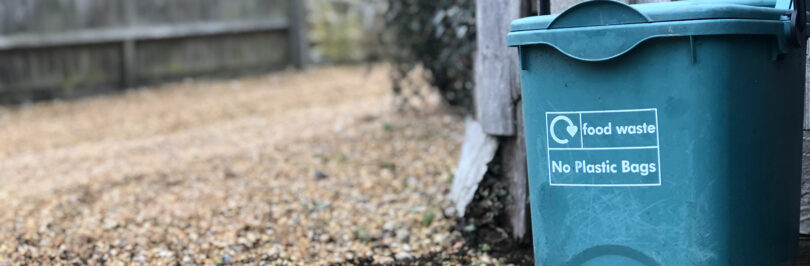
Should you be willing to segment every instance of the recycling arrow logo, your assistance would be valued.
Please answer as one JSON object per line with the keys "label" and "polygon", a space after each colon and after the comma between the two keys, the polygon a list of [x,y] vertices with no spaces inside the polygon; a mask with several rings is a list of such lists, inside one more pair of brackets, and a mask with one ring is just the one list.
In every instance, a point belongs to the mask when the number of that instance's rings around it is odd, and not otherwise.
{"label": "recycling arrow logo", "polygon": [[551,122],[549,127],[550,135],[554,141],[560,144],[566,144],[570,141],[567,139],[561,139],[557,137],[554,130],[556,123],[561,120],[567,123],[568,125],[566,128],[567,133],[572,137],[576,135],[578,131],[578,127],[574,125],[574,124],[568,117],[563,115],[559,115],[554,118]]}

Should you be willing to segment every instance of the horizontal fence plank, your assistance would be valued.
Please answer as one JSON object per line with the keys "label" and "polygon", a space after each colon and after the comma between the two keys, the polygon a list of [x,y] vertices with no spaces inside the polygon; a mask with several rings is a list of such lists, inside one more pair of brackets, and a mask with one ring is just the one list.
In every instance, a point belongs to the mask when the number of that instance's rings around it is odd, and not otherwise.
{"label": "horizontal fence plank", "polygon": [[256,21],[202,22],[183,24],[174,24],[146,27],[114,28],[83,30],[59,33],[37,34],[20,34],[8,36],[0,36],[0,50],[10,50],[15,49],[94,44],[130,41],[165,39],[188,37],[268,31],[285,30],[289,27],[289,22],[283,17]]}
{"label": "horizontal fence plank", "polygon": [[0,35],[4,36],[18,34],[72,32],[70,31],[109,28],[121,28],[129,26],[147,26],[217,21],[230,21],[261,20],[273,17],[288,17],[287,11],[291,0],[2,0],[0,4]]}
{"label": "horizontal fence plank", "polygon": [[264,32],[244,33],[232,35],[223,38],[216,36],[207,36],[190,38],[142,41],[137,43],[134,63],[133,78],[136,84],[149,83],[198,76],[216,76],[221,74],[257,71],[263,72],[282,68],[290,62],[289,35],[285,32],[277,31],[275,32]]}
{"label": "horizontal fence plank", "polygon": [[289,12],[296,0],[38,0],[0,3],[0,63],[0,100],[0,105],[58,98],[73,98],[116,90],[129,87],[198,76],[215,77],[264,72],[282,68],[291,63],[294,28],[296,21]]}

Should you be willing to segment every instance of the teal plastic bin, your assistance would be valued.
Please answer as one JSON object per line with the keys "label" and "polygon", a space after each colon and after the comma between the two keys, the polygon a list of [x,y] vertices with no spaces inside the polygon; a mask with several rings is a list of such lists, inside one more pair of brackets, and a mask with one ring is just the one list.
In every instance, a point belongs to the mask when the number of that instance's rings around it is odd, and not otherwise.
{"label": "teal plastic bin", "polygon": [[807,21],[788,4],[765,1],[730,2],[714,1],[694,1],[633,5],[610,1],[589,1],[575,6],[558,15],[530,17],[513,21],[508,38],[509,45],[519,47],[535,260],[538,265],[778,265],[792,264],[797,253],[805,65],[804,25],[790,20]]}

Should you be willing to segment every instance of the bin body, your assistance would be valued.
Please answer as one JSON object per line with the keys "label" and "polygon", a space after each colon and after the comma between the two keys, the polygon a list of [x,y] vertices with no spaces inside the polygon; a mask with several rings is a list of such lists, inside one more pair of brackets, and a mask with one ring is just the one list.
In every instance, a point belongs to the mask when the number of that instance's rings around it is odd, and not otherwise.
{"label": "bin body", "polygon": [[[774,265],[792,263],[797,251],[798,235],[805,52],[800,48],[785,50],[781,33],[772,34],[724,32],[720,34],[677,34],[644,39],[628,49],[605,56],[573,52],[557,43],[509,43],[520,47],[522,86],[535,260],[540,265]],[[589,39],[587,33],[578,45],[611,46],[602,41],[616,38]],[[612,25],[600,31],[600,36],[624,33],[626,25]]]}

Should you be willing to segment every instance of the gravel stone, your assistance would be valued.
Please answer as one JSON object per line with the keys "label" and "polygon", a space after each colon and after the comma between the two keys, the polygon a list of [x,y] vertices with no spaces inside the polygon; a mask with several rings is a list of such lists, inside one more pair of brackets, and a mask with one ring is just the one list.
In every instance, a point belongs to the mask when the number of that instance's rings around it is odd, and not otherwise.
{"label": "gravel stone", "polygon": [[403,260],[412,259],[413,257],[410,253],[404,252],[400,252],[396,254],[395,257],[396,260]]}
{"label": "gravel stone", "polygon": [[406,229],[400,229],[396,231],[396,238],[402,241],[407,241],[410,236],[410,232]]}
{"label": "gravel stone", "polygon": [[387,221],[383,226],[383,231],[392,232],[393,232],[396,227],[397,227],[396,222],[392,221]]}
{"label": "gravel stone", "polygon": [[[0,203],[0,265],[41,264],[122,264],[171,265],[189,262],[202,265],[224,263],[282,265],[308,265],[390,263],[403,251],[414,258],[451,250],[456,237],[447,237],[442,244],[435,244],[434,232],[452,232],[455,219],[436,219],[428,225],[423,223],[423,210],[443,210],[452,205],[444,199],[448,186],[446,179],[455,167],[463,134],[463,120],[443,112],[437,96],[428,94],[419,114],[399,114],[393,109],[387,65],[316,67],[305,71],[286,71],[228,81],[189,81],[126,91],[122,94],[14,107],[0,107]],[[317,170],[329,177],[317,180]]]}
{"label": "gravel stone", "polygon": [[447,217],[455,217],[457,214],[455,207],[451,206],[444,209],[444,215]]}

